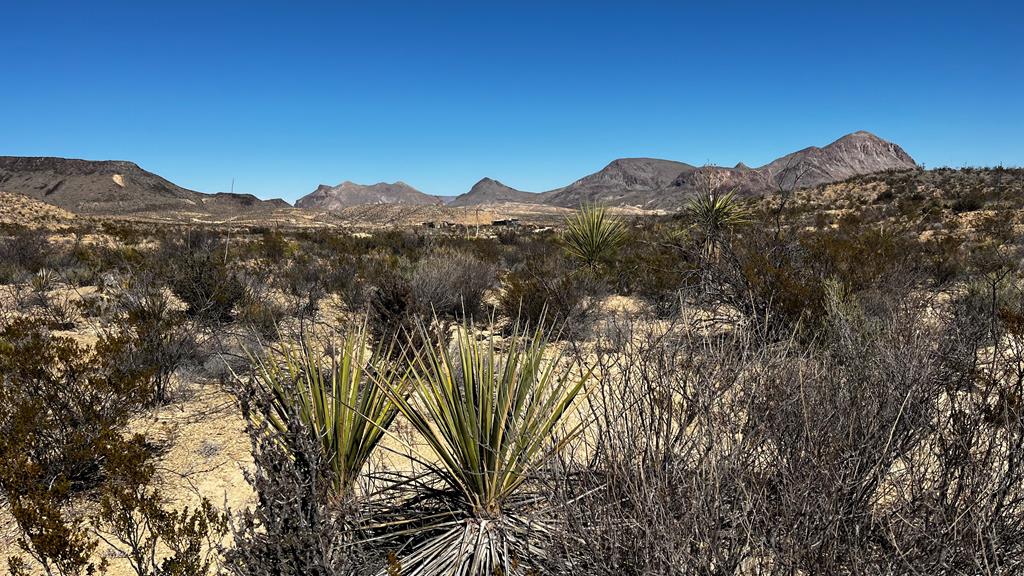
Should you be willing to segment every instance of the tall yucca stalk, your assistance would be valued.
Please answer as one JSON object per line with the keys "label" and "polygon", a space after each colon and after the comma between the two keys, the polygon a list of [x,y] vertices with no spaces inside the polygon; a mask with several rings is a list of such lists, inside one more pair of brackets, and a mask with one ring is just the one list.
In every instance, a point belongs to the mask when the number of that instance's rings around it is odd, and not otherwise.
{"label": "tall yucca stalk", "polygon": [[267,353],[256,358],[256,378],[271,398],[264,415],[272,426],[282,433],[299,423],[319,442],[331,466],[333,488],[338,495],[350,495],[360,472],[397,414],[397,409],[392,396],[384,387],[389,374],[393,374],[379,358],[379,354],[370,350],[365,323],[361,328],[346,335],[340,343],[330,342],[325,345],[309,333],[304,333],[296,344],[284,346],[280,351]]}
{"label": "tall yucca stalk", "polygon": [[[493,336],[477,341],[470,326],[460,326],[451,347],[426,348],[412,360],[406,388],[392,388],[392,397],[401,412],[437,456],[429,466],[447,487],[448,503],[440,508],[449,511],[422,525],[419,531],[432,534],[402,560],[403,574],[420,575],[463,574],[467,575],[514,574],[536,553],[528,532],[543,529],[543,523],[527,517],[527,500],[521,493],[532,473],[580,430],[580,424],[562,426],[589,376],[564,367],[559,353],[546,358],[548,342],[542,330],[529,331],[516,326],[501,352]],[[565,432],[555,439],[557,430]]]}
{"label": "tall yucca stalk", "polygon": [[582,205],[578,211],[567,219],[563,238],[568,252],[571,256],[580,260],[590,267],[594,267],[603,259],[610,257],[625,240],[626,228],[622,222],[609,216],[606,207],[595,205]]}

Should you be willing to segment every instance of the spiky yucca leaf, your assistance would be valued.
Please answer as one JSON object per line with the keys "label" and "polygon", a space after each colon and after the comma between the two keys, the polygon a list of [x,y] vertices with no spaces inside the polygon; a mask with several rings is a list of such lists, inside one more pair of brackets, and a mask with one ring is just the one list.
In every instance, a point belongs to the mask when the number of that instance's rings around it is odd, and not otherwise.
{"label": "spiky yucca leaf", "polygon": [[530,538],[543,529],[543,522],[529,517],[528,509],[535,504],[520,494],[531,474],[550,456],[580,431],[582,424],[563,425],[590,375],[565,367],[558,353],[549,357],[546,337],[542,330],[529,331],[516,325],[501,351],[493,335],[478,342],[471,326],[459,326],[451,347],[425,348],[412,360],[406,388],[392,388],[392,397],[402,414],[437,456],[429,466],[448,488],[447,514],[419,526],[425,536],[403,560],[404,574],[426,576],[461,574],[470,575],[515,574],[516,558],[530,558],[535,550]]}
{"label": "spiky yucca leaf", "polygon": [[747,211],[735,197],[735,190],[722,194],[713,193],[706,195],[700,195],[693,198],[688,205],[687,210],[696,222],[710,236],[714,235],[723,230],[749,222],[749,215]]}
{"label": "spiky yucca leaf", "polygon": [[568,218],[566,222],[566,228],[563,237],[568,253],[591,267],[595,266],[603,259],[612,255],[625,239],[626,227],[621,221],[611,218],[608,214],[606,207],[594,205],[583,205],[576,213]]}
{"label": "spiky yucca leaf", "polygon": [[333,489],[340,495],[349,495],[360,472],[397,414],[397,408],[383,382],[393,374],[379,358],[377,351],[370,351],[365,323],[359,330],[350,333],[340,342],[323,343],[309,333],[304,333],[297,343],[285,346],[278,352],[267,352],[255,358],[257,380],[269,394],[272,402],[264,415],[272,426],[283,432],[293,425],[292,419],[298,418],[322,446],[332,468]]}

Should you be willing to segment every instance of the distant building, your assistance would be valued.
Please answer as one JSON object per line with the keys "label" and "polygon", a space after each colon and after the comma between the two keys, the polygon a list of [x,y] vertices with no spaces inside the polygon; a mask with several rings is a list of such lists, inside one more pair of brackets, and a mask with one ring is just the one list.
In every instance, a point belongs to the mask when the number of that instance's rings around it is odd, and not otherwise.
{"label": "distant building", "polygon": [[510,218],[506,219],[493,220],[491,223],[492,226],[505,226],[512,227],[519,226],[519,218]]}

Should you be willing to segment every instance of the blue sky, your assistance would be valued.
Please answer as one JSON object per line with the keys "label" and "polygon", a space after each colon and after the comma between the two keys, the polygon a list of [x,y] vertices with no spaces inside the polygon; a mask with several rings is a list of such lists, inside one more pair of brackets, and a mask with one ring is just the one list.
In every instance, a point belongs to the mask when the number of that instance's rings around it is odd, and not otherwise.
{"label": "blue sky", "polygon": [[564,185],[618,157],[647,156],[702,163],[759,165],[803,146],[824,144],[861,128],[898,143],[925,166],[1024,165],[1024,10],[1019,2],[600,2],[190,2],[5,2],[0,83],[0,155],[48,155],[97,159],[128,159],[185,187],[207,192],[228,190],[234,177],[236,191],[294,200],[322,183],[404,181],[432,194],[459,194],[485,175],[533,192]]}

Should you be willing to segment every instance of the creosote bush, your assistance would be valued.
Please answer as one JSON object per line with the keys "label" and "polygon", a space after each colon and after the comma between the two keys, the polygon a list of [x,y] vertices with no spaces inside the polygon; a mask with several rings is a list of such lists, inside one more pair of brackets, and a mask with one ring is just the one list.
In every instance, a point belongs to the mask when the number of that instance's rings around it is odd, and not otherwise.
{"label": "creosote bush", "polygon": [[549,332],[568,338],[578,338],[585,334],[594,318],[600,297],[605,293],[606,287],[603,279],[590,270],[576,270],[571,268],[565,260],[556,255],[538,258],[527,262],[522,266],[508,273],[504,279],[504,287],[498,298],[498,310],[501,315],[510,318],[520,318],[534,326],[543,325]]}
{"label": "creosote bush", "polygon": [[167,241],[158,254],[159,266],[163,268],[163,273],[173,293],[186,304],[188,316],[210,322],[227,322],[233,320],[237,306],[245,296],[245,286],[238,274],[229,267],[229,251],[226,243],[207,233],[193,232],[184,238]]}

